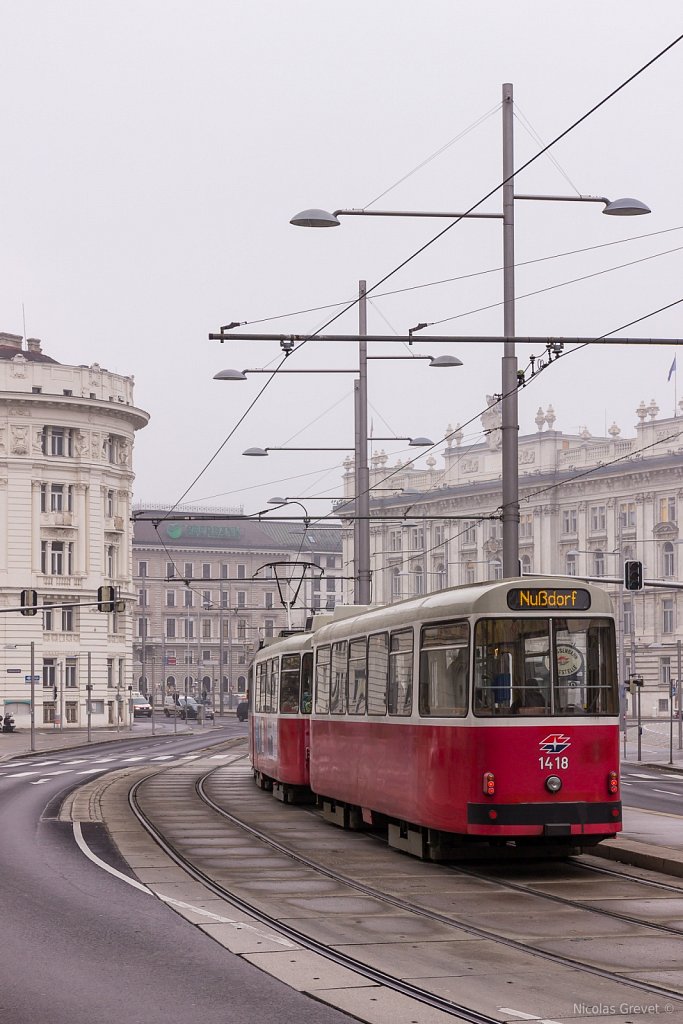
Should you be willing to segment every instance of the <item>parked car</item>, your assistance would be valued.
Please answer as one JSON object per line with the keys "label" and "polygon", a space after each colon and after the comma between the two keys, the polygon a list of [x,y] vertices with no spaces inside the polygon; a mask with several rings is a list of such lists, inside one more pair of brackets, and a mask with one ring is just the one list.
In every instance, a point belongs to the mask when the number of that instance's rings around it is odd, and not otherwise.
{"label": "parked car", "polygon": [[249,705],[247,700],[242,700],[237,704],[236,711],[236,716],[241,723],[247,720],[249,712]]}
{"label": "parked car", "polygon": [[152,717],[153,710],[151,705],[145,696],[132,696],[133,714],[133,718],[144,717]]}
{"label": "parked car", "polygon": [[197,702],[194,698],[188,696],[175,694],[176,695],[169,695],[165,698],[164,709],[164,714],[168,717],[175,715],[183,719],[197,719],[198,715],[199,706]]}

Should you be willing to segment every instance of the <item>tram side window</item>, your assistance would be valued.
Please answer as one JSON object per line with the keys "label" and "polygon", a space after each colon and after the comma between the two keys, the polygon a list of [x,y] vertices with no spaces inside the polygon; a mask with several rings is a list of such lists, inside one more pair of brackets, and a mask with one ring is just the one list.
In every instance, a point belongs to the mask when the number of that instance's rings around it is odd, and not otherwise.
{"label": "tram side window", "polygon": [[331,656],[331,651],[329,646],[318,648],[316,655],[315,684],[315,710],[317,714],[327,714],[329,710],[330,676]]}
{"label": "tram side window", "polygon": [[409,716],[412,712],[413,647],[413,632],[411,628],[410,630],[391,633],[389,668],[388,709],[390,715],[401,716]]}
{"label": "tram side window", "polygon": [[330,695],[330,713],[339,715],[345,713],[346,688],[347,680],[348,657],[346,640],[333,644],[332,653]]}
{"label": "tram side window", "polygon": [[387,709],[387,691],[389,660],[389,643],[388,634],[380,633],[369,637],[368,644],[367,702],[368,708],[368,714],[377,716],[386,715]]}
{"label": "tram side window", "polygon": [[264,701],[265,677],[266,663],[261,662],[256,665],[256,675],[254,699],[254,707],[257,712],[262,712],[264,709]]}
{"label": "tram side window", "polygon": [[278,704],[278,686],[279,662],[277,658],[273,658],[268,661],[268,669],[266,689],[266,697],[264,711],[271,713],[276,712]]}
{"label": "tram side window", "polygon": [[419,690],[419,712],[421,716],[438,717],[464,717],[467,711],[469,686],[469,626],[466,622],[448,623],[423,628],[421,644]]}
{"label": "tram side window", "polygon": [[302,714],[310,715],[312,708],[313,676],[313,656],[312,652],[304,652],[302,660],[300,709]]}
{"label": "tram side window", "polygon": [[283,655],[282,659],[280,691],[280,712],[284,714],[294,714],[298,712],[299,708],[300,668],[300,655]]}
{"label": "tram side window", "polygon": [[347,705],[349,714],[364,715],[366,711],[367,691],[367,642],[364,638],[351,641],[349,645],[348,688]]}
{"label": "tram side window", "polygon": [[618,714],[618,693],[613,622],[606,619],[558,619],[553,621],[554,633],[554,646],[557,664],[554,693],[556,711],[560,714],[613,715]]}

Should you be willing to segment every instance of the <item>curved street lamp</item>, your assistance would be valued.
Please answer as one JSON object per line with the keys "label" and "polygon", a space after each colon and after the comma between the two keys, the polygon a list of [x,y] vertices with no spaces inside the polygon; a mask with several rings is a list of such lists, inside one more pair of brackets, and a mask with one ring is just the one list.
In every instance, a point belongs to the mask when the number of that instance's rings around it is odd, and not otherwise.
{"label": "curved street lamp", "polygon": [[503,298],[504,317],[501,401],[502,422],[501,427],[503,559],[505,577],[517,577],[519,573],[519,505],[518,438],[519,433],[517,360],[515,349],[514,200],[526,200],[603,203],[603,214],[614,216],[629,216],[649,214],[651,209],[640,200],[629,198],[610,200],[605,197],[514,194],[513,104],[513,87],[507,82],[502,88],[502,136],[503,164],[502,213],[390,211],[355,209],[339,209],[331,213],[321,209],[307,209],[295,215],[289,222],[295,226],[312,227],[337,227],[341,216],[430,217],[458,220],[462,218],[483,219],[500,219],[503,223]]}

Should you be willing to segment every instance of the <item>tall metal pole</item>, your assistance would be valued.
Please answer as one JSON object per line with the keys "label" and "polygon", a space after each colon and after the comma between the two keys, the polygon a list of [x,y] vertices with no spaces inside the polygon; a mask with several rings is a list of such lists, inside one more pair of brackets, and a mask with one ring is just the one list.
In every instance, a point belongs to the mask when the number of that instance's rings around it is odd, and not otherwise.
{"label": "tall metal pole", "polygon": [[[503,544],[503,574],[506,578],[519,576],[519,545],[518,534],[519,512],[518,473],[518,431],[517,361],[514,340],[505,341],[502,365],[502,466],[502,522]],[[515,333],[514,227],[514,181],[511,177],[514,170],[513,124],[513,86],[505,83],[502,88],[503,139],[503,179],[511,179],[503,185],[503,241],[504,337],[513,340]]]}
{"label": "tall metal pole", "polygon": [[683,682],[682,675],[682,647],[681,640],[677,640],[677,682],[676,686],[678,701],[678,750],[683,749],[683,696],[681,691]]}
{"label": "tall metal pole", "polygon": [[35,642],[31,640],[30,647],[30,673],[31,677],[30,690],[30,699],[31,703],[30,710],[30,749],[33,753],[36,749],[35,724]]}
{"label": "tall metal pole", "polygon": [[362,279],[359,283],[359,361],[358,398],[355,408],[355,474],[358,518],[358,550],[354,552],[355,568],[358,581],[354,604],[369,604],[371,576],[370,571],[370,529],[369,514],[370,510],[368,452],[368,437],[367,414],[368,406],[367,383],[367,311],[366,282]]}
{"label": "tall metal pole", "polygon": [[91,733],[92,717],[92,683],[91,660],[91,652],[88,650],[87,657],[87,681],[86,685],[87,699],[87,707],[86,711],[87,723],[87,742],[90,743],[92,739]]}
{"label": "tall metal pole", "polygon": [[[224,623],[224,599],[223,580],[221,579],[219,583],[219,705],[218,712],[222,719],[224,707],[223,679],[224,637],[223,639]],[[215,694],[214,696],[214,710],[215,708]]]}

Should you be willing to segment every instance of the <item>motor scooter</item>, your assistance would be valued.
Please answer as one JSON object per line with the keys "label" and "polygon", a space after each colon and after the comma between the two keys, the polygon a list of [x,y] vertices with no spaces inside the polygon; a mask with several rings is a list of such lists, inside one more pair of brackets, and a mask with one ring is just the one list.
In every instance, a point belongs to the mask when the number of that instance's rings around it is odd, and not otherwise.
{"label": "motor scooter", "polygon": [[15,718],[11,713],[7,713],[2,720],[2,733],[11,733],[15,731]]}

